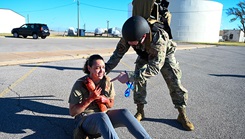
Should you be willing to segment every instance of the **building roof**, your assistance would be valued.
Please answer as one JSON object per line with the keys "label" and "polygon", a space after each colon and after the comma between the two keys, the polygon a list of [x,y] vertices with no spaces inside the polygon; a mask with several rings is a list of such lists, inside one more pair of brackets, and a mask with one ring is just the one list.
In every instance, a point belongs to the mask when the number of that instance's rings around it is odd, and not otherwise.
{"label": "building roof", "polygon": [[15,13],[25,18],[26,17],[10,9],[6,8],[0,8],[0,12],[1,10],[4,11],[10,11]]}

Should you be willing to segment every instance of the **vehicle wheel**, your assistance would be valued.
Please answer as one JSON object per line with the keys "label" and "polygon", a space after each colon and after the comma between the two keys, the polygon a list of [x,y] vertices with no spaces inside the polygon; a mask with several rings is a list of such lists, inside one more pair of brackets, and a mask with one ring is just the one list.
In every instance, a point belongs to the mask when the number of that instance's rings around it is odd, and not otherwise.
{"label": "vehicle wheel", "polygon": [[17,38],[19,37],[19,34],[16,32],[12,35]]}
{"label": "vehicle wheel", "polygon": [[27,36],[22,36],[25,38],[27,38]]}
{"label": "vehicle wheel", "polygon": [[32,35],[33,39],[37,39],[38,38],[37,34],[33,33],[35,34]]}
{"label": "vehicle wheel", "polygon": [[47,37],[45,36],[41,36],[42,39],[45,39]]}

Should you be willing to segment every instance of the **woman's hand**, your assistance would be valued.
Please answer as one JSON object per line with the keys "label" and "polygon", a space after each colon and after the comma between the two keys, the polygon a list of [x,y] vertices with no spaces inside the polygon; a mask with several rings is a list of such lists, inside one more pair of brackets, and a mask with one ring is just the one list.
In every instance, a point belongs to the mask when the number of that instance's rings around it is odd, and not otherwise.
{"label": "woman's hand", "polygon": [[114,105],[114,99],[112,99],[108,98],[103,95],[99,96],[99,99],[96,100],[97,103],[101,103],[105,104],[108,108],[112,108]]}
{"label": "woman's hand", "polygon": [[97,102],[103,103],[106,104],[109,102],[109,99],[103,95],[100,95],[96,101]]}
{"label": "woman's hand", "polygon": [[90,99],[91,97],[94,101],[95,100],[100,98],[100,93],[101,95],[102,88],[97,86],[94,91],[90,92]]}
{"label": "woman's hand", "polygon": [[89,93],[91,94],[90,95],[88,99],[84,99],[86,100],[81,103],[77,104],[69,104],[69,112],[71,116],[77,116],[75,115],[79,114],[85,110],[90,104],[92,102],[95,100],[96,100],[100,99],[100,95],[102,90],[100,87],[96,87],[94,91]]}

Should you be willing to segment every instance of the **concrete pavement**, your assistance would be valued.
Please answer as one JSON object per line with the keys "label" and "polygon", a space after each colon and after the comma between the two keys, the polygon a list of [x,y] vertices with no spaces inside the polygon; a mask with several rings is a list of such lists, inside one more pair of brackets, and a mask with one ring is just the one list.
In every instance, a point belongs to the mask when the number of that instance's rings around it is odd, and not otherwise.
{"label": "concrete pavement", "polygon": [[[83,58],[87,58],[89,55],[97,53],[103,56],[110,56],[113,52],[115,48],[106,48],[98,49],[98,48],[91,51],[92,50],[60,50],[56,51],[38,52],[4,52],[0,53],[0,66],[6,66],[22,64],[41,63],[50,62],[54,61],[67,60]],[[182,43],[178,43],[177,50],[193,49],[200,48],[214,47],[216,45],[201,45]],[[130,48],[127,54],[131,54],[135,53],[133,49]]]}

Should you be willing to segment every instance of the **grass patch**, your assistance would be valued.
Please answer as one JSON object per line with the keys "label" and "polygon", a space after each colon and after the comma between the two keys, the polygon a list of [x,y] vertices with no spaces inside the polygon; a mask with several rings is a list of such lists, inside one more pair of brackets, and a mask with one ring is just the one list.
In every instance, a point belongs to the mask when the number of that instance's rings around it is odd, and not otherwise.
{"label": "grass patch", "polygon": [[[65,36],[62,34],[52,33],[52,31],[48,37],[62,37],[66,38],[64,37],[71,38],[86,38],[84,37],[88,38],[86,37],[95,38],[120,38],[118,37],[107,36],[106,34],[103,34],[103,36],[94,36],[90,34],[83,36],[78,36],[80,37],[74,36]],[[13,37],[13,34],[9,33],[0,33],[0,36],[9,37]]]}
{"label": "grass patch", "polygon": [[0,36],[13,36],[13,34],[9,33],[0,33]]}
{"label": "grass patch", "polygon": [[226,42],[210,43],[208,43],[202,42],[204,43],[200,42],[196,43],[195,42],[191,43],[193,42],[189,42],[187,43],[194,44],[200,44],[204,45],[202,44],[209,45],[213,45],[228,46],[244,46],[245,48],[245,43],[243,42],[230,42],[226,41]]}
{"label": "grass patch", "polygon": [[[245,43],[243,42],[222,42],[214,43],[198,42],[182,42],[184,43],[195,44],[214,45],[229,46],[244,46],[245,48]],[[63,35],[61,34],[54,34],[52,33],[51,32],[50,37],[63,37]],[[9,37],[10,36],[14,36],[10,33],[0,33],[0,36],[5,36]],[[100,36],[96,36],[97,39],[98,37],[101,38],[116,38],[118,37],[114,37]],[[84,38],[85,37],[95,37],[95,36],[90,35],[92,34],[88,35],[85,34]],[[77,37],[75,36],[64,36],[67,37]]]}

